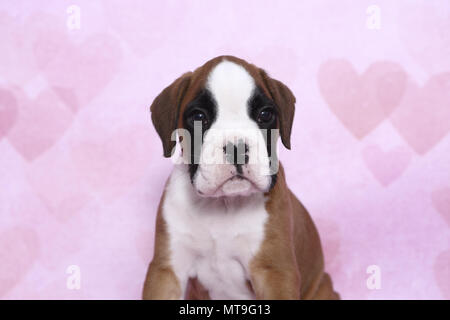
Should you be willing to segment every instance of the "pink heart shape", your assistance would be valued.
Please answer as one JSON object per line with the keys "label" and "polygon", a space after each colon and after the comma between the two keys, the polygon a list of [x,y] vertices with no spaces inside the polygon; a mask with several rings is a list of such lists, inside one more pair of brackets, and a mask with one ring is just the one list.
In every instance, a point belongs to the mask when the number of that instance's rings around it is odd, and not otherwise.
{"label": "pink heart shape", "polygon": [[331,110],[341,122],[357,139],[361,139],[378,126],[384,120],[389,116],[399,103],[403,95],[406,81],[406,75],[402,68],[395,63],[382,61],[374,63],[360,76],[355,72],[351,64],[345,60],[330,60],[321,65],[318,74],[318,79],[320,91]]}
{"label": "pink heart shape", "polygon": [[450,72],[433,75],[421,89],[413,83],[409,83],[403,101],[391,117],[391,122],[398,132],[413,149],[419,154],[424,155],[435,146],[450,130]]}
{"label": "pink heart shape", "polygon": [[447,250],[440,253],[437,257],[434,263],[434,273],[436,282],[444,297],[444,299],[450,299],[450,250]]}
{"label": "pink heart shape", "polygon": [[34,99],[30,99],[22,92],[18,89],[13,89],[18,101],[19,108],[18,117],[15,126],[8,132],[8,139],[14,147],[26,160],[30,161],[34,160],[54,145],[62,136],[72,123],[74,116],[64,103],[62,103],[54,93],[48,90],[43,91]]}
{"label": "pink heart shape", "polygon": [[7,135],[10,130],[13,126],[17,118],[17,103],[16,99],[13,94],[9,90],[5,90],[0,87],[0,140]]}
{"label": "pink heart shape", "polygon": [[448,225],[450,226],[450,187],[446,187],[444,188],[438,189],[432,192],[431,199],[432,197],[432,202],[434,207],[442,216]]}
{"label": "pink heart shape", "polygon": [[15,227],[9,228],[0,233],[0,255],[1,259],[0,268],[0,297],[9,292],[27,273],[31,268],[38,256],[40,247],[38,237],[34,230],[24,227]]}
{"label": "pink heart shape", "polygon": [[66,38],[61,38],[61,33],[56,31],[39,40],[35,45],[35,52],[36,60],[48,83],[59,97],[75,111],[89,103],[94,97],[98,95],[111,80],[118,70],[122,55],[120,45],[116,39],[107,35],[95,35],[90,37],[80,44],[76,45]]}
{"label": "pink heart shape", "polygon": [[387,186],[400,177],[407,167],[411,159],[411,154],[405,147],[398,147],[388,151],[384,151],[376,145],[372,145],[365,148],[362,153],[365,164],[374,176],[383,186]]}

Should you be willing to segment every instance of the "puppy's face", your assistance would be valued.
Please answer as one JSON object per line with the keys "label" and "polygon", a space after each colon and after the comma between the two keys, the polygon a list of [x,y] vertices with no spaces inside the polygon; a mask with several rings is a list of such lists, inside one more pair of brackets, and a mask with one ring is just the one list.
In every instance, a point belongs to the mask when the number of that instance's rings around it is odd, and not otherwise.
{"label": "puppy's face", "polygon": [[184,162],[188,164],[191,181],[195,190],[201,195],[207,197],[233,196],[240,195],[244,196],[257,192],[267,192],[276,182],[278,163],[276,151],[276,143],[280,130],[284,145],[289,146],[289,136],[291,128],[295,99],[289,89],[281,83],[268,77],[264,71],[239,59],[232,57],[220,57],[212,60],[194,72],[183,75],[157,97],[151,108],[153,121],[162,138],[166,156],[170,155],[175,143],[175,136],[172,131],[170,143],[166,141],[168,135],[167,128],[177,129]]}

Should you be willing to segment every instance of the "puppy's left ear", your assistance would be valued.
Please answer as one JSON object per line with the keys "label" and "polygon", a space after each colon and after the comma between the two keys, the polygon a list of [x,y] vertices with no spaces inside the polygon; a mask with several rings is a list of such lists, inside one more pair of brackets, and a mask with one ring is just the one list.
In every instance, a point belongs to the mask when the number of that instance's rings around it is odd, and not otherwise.
{"label": "puppy's left ear", "polygon": [[152,122],[161,139],[163,145],[164,155],[166,157],[170,157],[175,146],[176,142],[171,139],[172,132],[177,129],[177,124],[179,115],[180,105],[189,85],[191,78],[191,72],[187,72],[177,79],[157,96],[150,107]]}
{"label": "puppy's left ear", "polygon": [[295,106],[296,98],[288,87],[278,80],[271,78],[263,69],[259,69],[264,82],[271,96],[271,98],[276,105],[277,110],[280,124],[280,133],[282,142],[287,149],[291,148],[290,142],[290,138],[292,126],[295,110]]}

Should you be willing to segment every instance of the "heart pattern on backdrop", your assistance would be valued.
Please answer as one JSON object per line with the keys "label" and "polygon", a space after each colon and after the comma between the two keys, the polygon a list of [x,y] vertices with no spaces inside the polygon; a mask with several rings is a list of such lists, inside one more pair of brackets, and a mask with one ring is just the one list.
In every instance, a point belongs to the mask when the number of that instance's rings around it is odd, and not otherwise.
{"label": "heart pattern on backdrop", "polygon": [[384,120],[388,118],[401,101],[404,92],[407,77],[401,66],[391,62],[380,61],[372,64],[367,69],[362,75],[358,75],[351,64],[346,60],[329,60],[320,66],[318,73],[318,79],[320,91],[331,110],[341,122],[357,139],[361,139],[371,132]]}
{"label": "heart pattern on backdrop", "polygon": [[122,58],[122,54],[118,41],[114,38],[110,36],[97,34],[88,38],[80,44],[74,44],[67,37],[61,40],[60,33],[55,32],[41,39],[35,45],[35,53],[37,63],[48,83],[61,100],[65,102],[75,111],[89,103],[92,99],[98,95],[101,91],[112,79],[119,68],[119,64]]}
{"label": "heart pattern on backdrop", "polygon": [[19,88],[12,89],[18,101],[18,115],[17,120],[13,128],[8,132],[8,139],[17,151],[28,161],[34,160],[53,146],[63,135],[72,123],[74,119],[74,115],[69,109],[53,92],[48,89],[40,93],[36,98],[32,99],[28,98]]}
{"label": "heart pattern on backdrop", "polygon": [[[450,299],[448,283],[449,249],[446,245],[449,222],[449,185],[433,185],[448,177],[446,162],[449,133],[449,83],[450,60],[449,5],[421,3],[411,10],[385,2],[381,12],[400,13],[397,19],[383,19],[381,33],[360,28],[347,32],[357,17],[364,18],[365,5],[346,10],[330,3],[332,10],[323,10],[323,4],[287,4],[270,7],[258,5],[258,1],[214,4],[167,2],[103,0],[98,4],[80,0],[76,2],[81,10],[81,30],[67,30],[67,4],[0,5],[0,34],[3,46],[0,54],[0,179],[7,188],[0,196],[0,298],[139,298],[143,278],[153,251],[154,215],[170,169],[170,161],[161,157],[159,140],[148,119],[148,103],[172,77],[195,66],[206,58],[226,53],[242,57],[264,68],[274,77],[286,83],[300,98],[295,130],[304,133],[300,141],[315,149],[313,156],[295,149],[286,171],[300,172],[297,167],[309,168],[305,174],[288,175],[294,191],[315,212],[311,212],[322,239],[327,269],[343,298],[424,297]],[[366,266],[374,263],[383,268],[383,290],[371,291],[366,287]],[[76,264],[82,268],[82,290],[66,290],[67,265]],[[423,193],[423,188],[434,190],[429,197],[409,197],[405,207],[391,206],[386,197]],[[418,270],[429,271],[431,278],[420,279],[414,291],[407,286]],[[374,224],[385,221],[394,238],[386,240]],[[301,108],[302,101],[316,101],[323,97],[326,108]],[[375,56],[405,62],[411,77],[396,62],[368,60]],[[416,239],[414,250],[397,250],[412,237]],[[422,258],[414,268],[404,268],[418,253]],[[399,135],[404,144],[382,143]],[[424,75],[430,79],[425,83],[415,83],[413,78]],[[371,41],[365,50],[355,51],[353,47]],[[435,208],[435,219],[422,219],[427,209],[432,215]],[[333,58],[332,52],[340,52],[347,60]],[[309,80],[316,75],[318,91]],[[336,125],[330,130],[325,126],[331,119]],[[425,162],[427,167],[425,182],[421,165]],[[311,157],[324,159],[318,166]],[[376,144],[360,143],[366,137]],[[362,193],[370,190],[370,200]],[[412,161],[416,153],[422,157]]]}
{"label": "heart pattern on backdrop", "polygon": [[446,187],[444,188],[438,189],[434,191],[433,191],[431,196],[433,205],[436,210],[441,214],[443,218],[446,222],[449,227],[450,225],[450,187]]}
{"label": "heart pattern on backdrop", "polygon": [[364,148],[362,152],[362,156],[367,167],[373,175],[382,185],[386,187],[400,177],[410,163],[412,155],[405,147],[397,147],[388,151],[383,151],[378,145],[371,145]]}
{"label": "heart pattern on backdrop", "polygon": [[450,72],[435,75],[430,78],[422,88],[410,82],[407,87],[404,98],[399,106],[391,116],[391,122],[398,132],[417,154],[424,155],[429,151],[445,136],[450,132]]}

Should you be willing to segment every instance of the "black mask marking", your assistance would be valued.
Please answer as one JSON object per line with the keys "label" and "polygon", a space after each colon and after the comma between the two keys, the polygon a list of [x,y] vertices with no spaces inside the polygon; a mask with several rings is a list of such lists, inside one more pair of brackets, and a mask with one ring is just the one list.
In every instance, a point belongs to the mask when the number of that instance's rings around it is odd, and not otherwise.
{"label": "black mask marking", "polygon": [[[276,107],[273,101],[266,96],[261,88],[257,87],[254,91],[252,96],[249,100],[248,105],[248,111],[250,118],[254,120],[262,131],[263,136],[266,144],[271,168],[278,168],[278,160],[276,150],[272,150],[272,147],[274,147],[278,137],[273,134],[277,131],[272,131],[273,129],[277,129],[277,116]],[[277,169],[276,172],[271,175],[271,180],[270,189],[276,184],[277,176]],[[269,112],[273,115],[271,117],[267,116]]]}

